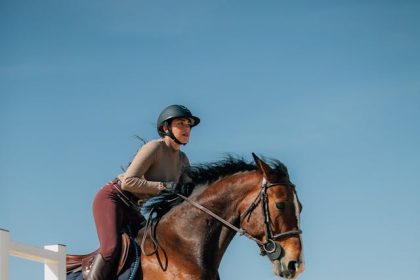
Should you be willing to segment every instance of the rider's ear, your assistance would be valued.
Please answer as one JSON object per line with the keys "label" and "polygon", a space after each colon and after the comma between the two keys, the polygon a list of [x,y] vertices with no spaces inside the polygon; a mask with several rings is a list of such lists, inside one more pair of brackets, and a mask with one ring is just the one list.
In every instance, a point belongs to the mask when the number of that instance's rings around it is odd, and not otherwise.
{"label": "rider's ear", "polygon": [[263,161],[254,153],[252,153],[253,157],[258,169],[258,171],[262,173],[265,178],[268,178],[271,170],[271,168]]}
{"label": "rider's ear", "polygon": [[166,133],[170,132],[169,131],[169,126],[168,122],[164,122],[163,126],[162,127],[163,131]]}

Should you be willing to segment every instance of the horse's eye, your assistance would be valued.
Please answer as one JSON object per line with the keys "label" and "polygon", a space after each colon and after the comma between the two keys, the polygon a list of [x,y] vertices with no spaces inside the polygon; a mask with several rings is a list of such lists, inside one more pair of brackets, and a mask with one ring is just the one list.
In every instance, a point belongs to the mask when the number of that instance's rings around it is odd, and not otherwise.
{"label": "horse's eye", "polygon": [[278,202],[277,201],[276,206],[279,211],[283,211],[285,209],[286,203],[284,202]]}

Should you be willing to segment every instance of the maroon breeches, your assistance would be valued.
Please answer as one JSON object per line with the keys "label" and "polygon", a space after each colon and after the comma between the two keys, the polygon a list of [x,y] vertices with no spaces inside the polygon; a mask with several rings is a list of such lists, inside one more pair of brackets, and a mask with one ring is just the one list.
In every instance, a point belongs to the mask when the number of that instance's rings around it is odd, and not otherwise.
{"label": "maroon breeches", "polygon": [[100,245],[99,254],[100,252],[106,261],[111,260],[120,250],[121,238],[121,234],[124,228],[129,224],[134,234],[138,230],[142,221],[144,221],[144,217],[138,212],[126,206],[117,196],[118,191],[114,187],[112,181],[100,189],[96,195],[93,204],[93,213],[95,222]]}

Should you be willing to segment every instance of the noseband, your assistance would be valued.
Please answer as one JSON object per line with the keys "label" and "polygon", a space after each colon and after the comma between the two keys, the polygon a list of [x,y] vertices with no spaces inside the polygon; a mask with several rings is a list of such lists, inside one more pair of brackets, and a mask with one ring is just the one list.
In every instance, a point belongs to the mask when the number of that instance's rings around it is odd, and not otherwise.
{"label": "noseband", "polygon": [[302,233],[301,229],[288,231],[276,234],[273,233],[270,227],[270,220],[267,190],[272,187],[283,185],[294,187],[294,185],[289,181],[285,182],[269,183],[263,177],[261,188],[261,190],[256,198],[244,212],[241,216],[244,217],[248,216],[255,208],[259,203],[260,199],[262,202],[262,210],[264,218],[264,226],[266,241],[264,242],[248,234],[243,228],[239,228],[222,218],[208,209],[185,196],[178,194],[177,195],[191,204],[219,221],[226,226],[244,236],[256,242],[262,250],[262,255],[267,255],[272,261],[280,258],[283,249],[275,241],[279,240],[291,235],[298,235]]}

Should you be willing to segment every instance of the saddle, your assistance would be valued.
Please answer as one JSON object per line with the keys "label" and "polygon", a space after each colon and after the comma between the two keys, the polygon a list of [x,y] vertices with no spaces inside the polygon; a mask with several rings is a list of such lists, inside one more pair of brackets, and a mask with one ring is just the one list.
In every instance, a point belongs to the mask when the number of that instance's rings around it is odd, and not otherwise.
{"label": "saddle", "polygon": [[[83,255],[66,255],[66,269],[67,273],[82,271],[86,271],[90,270],[93,260],[100,250],[98,249],[93,252]],[[120,274],[126,263],[131,243],[130,237],[127,233],[123,233],[121,237],[122,242],[121,243],[121,251],[118,263],[117,275]]]}

